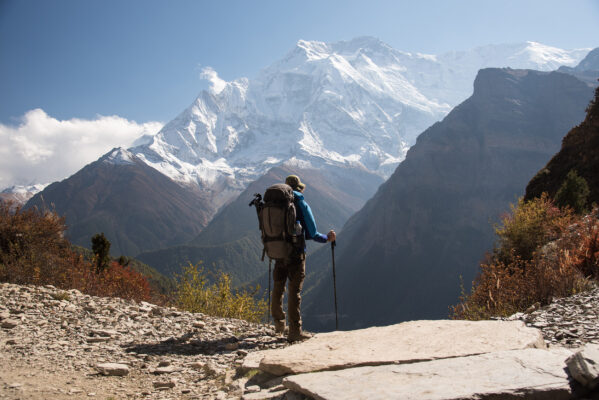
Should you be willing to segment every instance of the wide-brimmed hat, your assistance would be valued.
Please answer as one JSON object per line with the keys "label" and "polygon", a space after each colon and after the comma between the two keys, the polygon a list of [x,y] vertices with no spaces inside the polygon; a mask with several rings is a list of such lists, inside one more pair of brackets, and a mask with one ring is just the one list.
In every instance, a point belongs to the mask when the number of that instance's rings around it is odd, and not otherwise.
{"label": "wide-brimmed hat", "polygon": [[290,186],[295,190],[297,189],[302,190],[307,186],[303,183],[302,183],[299,177],[295,175],[291,175],[286,178],[285,183]]}

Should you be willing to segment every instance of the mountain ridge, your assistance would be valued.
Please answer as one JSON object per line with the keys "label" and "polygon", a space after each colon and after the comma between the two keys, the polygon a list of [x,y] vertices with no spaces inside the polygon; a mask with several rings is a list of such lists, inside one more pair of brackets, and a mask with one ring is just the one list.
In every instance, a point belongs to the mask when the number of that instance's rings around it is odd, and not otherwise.
{"label": "mountain ridge", "polygon": [[[557,150],[564,132],[584,118],[584,110],[593,93],[590,87],[573,76],[561,73],[499,69],[480,70],[475,83],[475,94],[452,110],[450,114],[421,134],[403,162],[360,211],[350,218],[339,235],[337,264],[346,272],[337,274],[337,286],[340,300],[340,321],[346,329],[399,322],[403,320],[437,318],[447,315],[449,305],[454,304],[459,294],[460,274],[467,283],[473,278],[479,261],[492,246],[494,238],[490,221],[494,221],[523,191],[528,180]],[[306,281],[306,327],[319,330],[331,327],[331,277],[328,270],[330,256],[325,249],[309,257],[308,262],[312,270]]]}
{"label": "mountain ridge", "polygon": [[27,201],[26,207],[37,207],[41,209],[53,207],[58,214],[66,216],[69,240],[74,244],[89,248],[92,234],[104,232],[112,244],[111,249],[113,255],[135,255],[141,251],[183,242],[192,238],[207,224],[211,213],[211,204],[199,193],[182,187],[146,164],[124,149],[116,148],[63,181],[53,183]]}

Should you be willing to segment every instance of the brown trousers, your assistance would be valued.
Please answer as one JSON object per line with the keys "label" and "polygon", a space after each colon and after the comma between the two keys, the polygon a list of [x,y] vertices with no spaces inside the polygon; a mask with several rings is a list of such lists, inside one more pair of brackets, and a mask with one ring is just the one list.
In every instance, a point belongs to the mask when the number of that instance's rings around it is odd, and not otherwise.
{"label": "brown trousers", "polygon": [[287,259],[276,261],[273,275],[274,285],[272,295],[271,310],[274,320],[285,321],[285,314],[283,310],[283,298],[285,290],[285,284],[288,279],[288,304],[289,324],[290,332],[297,331],[301,331],[301,297],[300,293],[302,288],[305,276],[305,254],[303,254],[294,255]]}

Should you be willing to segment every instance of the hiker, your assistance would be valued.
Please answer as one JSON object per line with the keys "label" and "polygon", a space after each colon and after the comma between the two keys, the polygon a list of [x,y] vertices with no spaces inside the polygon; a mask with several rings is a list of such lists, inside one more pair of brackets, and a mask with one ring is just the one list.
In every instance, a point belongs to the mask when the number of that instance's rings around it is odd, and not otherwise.
{"label": "hiker", "polygon": [[289,175],[284,182],[293,189],[294,202],[296,211],[296,219],[301,226],[301,241],[287,258],[276,260],[273,276],[274,284],[272,296],[271,310],[277,334],[283,334],[285,330],[285,315],[282,304],[286,281],[289,280],[288,289],[288,304],[289,324],[288,341],[293,342],[307,339],[311,336],[302,331],[301,313],[300,308],[302,299],[300,294],[305,276],[305,267],[306,251],[305,240],[314,240],[321,243],[332,242],[336,240],[336,233],[331,229],[326,236],[317,231],[315,220],[308,203],[304,199],[303,191],[306,185],[300,181],[299,177],[295,175]]}

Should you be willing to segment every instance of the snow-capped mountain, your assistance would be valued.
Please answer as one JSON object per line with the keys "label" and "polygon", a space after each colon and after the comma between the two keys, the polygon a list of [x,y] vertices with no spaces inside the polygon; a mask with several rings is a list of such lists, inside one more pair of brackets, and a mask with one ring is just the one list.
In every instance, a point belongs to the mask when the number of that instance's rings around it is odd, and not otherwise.
{"label": "snow-capped mountain", "polygon": [[273,166],[291,162],[316,167],[327,164],[364,168],[386,178],[392,173],[420,132],[442,118],[456,105],[472,94],[472,83],[478,70],[485,67],[504,67],[552,70],[564,65],[574,66],[588,53],[589,49],[563,50],[531,42],[509,45],[491,45],[467,51],[446,53],[439,56],[401,52],[374,38],[362,37],[353,40],[333,43],[300,40],[292,51],[251,80],[243,78],[230,82],[223,81],[210,69],[213,89],[201,92],[192,105],[169,123],[155,137],[143,137],[130,151],[151,166],[180,183],[193,186],[212,193],[216,205],[224,203]]}
{"label": "snow-capped mountain", "polygon": [[36,184],[32,185],[15,185],[11,187],[5,189],[0,192],[0,201],[3,200],[7,201],[8,200],[12,201],[20,205],[24,204],[32,197],[36,194],[42,191],[49,184]]}

